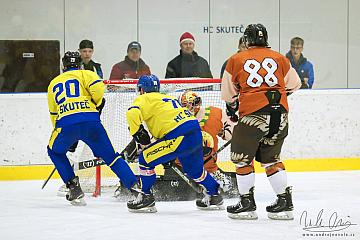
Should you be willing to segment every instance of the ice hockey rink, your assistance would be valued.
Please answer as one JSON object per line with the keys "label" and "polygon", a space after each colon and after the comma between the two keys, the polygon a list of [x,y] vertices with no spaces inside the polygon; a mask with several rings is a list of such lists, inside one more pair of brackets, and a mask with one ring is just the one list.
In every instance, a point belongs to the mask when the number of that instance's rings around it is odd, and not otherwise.
{"label": "ice hockey rink", "polygon": [[[226,211],[203,211],[196,209],[194,201],[174,202],[156,202],[158,212],[154,214],[132,213],[128,212],[125,202],[118,201],[108,193],[96,199],[90,196],[86,197],[87,207],[76,207],[71,205],[62,197],[55,196],[61,180],[51,180],[44,190],[41,190],[42,181],[22,181],[0,182],[0,239],[34,239],[38,240],[47,239],[57,240],[72,239],[169,239],[173,240],[194,239],[256,239],[260,240],[277,239],[291,240],[302,239],[360,239],[360,183],[360,171],[336,171],[326,172],[288,173],[289,184],[293,186],[294,214],[296,218],[292,221],[276,221],[268,219],[264,208],[275,200],[273,192],[264,174],[256,174],[256,183],[255,196],[257,203],[259,219],[252,221],[234,220],[227,217]],[[304,231],[304,221],[323,226],[322,230],[333,236],[315,236],[315,232]],[[235,203],[238,199],[225,199],[225,206]],[[303,213],[302,224],[299,219]],[[304,218],[305,212],[308,218]],[[323,213],[319,214],[322,209]]]}

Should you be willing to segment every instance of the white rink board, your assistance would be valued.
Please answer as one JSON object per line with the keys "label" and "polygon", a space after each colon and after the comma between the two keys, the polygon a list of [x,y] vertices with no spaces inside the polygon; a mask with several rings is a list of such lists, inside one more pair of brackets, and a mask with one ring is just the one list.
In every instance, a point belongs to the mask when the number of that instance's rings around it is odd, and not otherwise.
{"label": "white rink board", "polygon": [[[360,111],[356,110],[360,101],[360,89],[350,89],[348,90],[300,90],[289,97],[290,113],[290,126],[289,135],[285,142],[282,154],[283,159],[293,158],[297,159],[302,158],[360,157]],[[47,143],[52,129],[47,107],[46,94],[41,93],[35,94],[0,94],[0,135],[0,165],[15,165],[50,164],[46,150]],[[126,126],[104,122],[104,123],[115,146],[119,152],[127,144],[130,137]],[[127,93],[128,97],[122,97],[120,102],[112,113],[121,121],[125,122],[125,112],[131,103],[130,95],[135,97],[135,93]],[[110,128],[117,128],[121,133],[119,139],[115,139]],[[205,93],[201,93],[203,98],[204,105],[212,104]],[[228,153],[224,152],[220,157],[221,160],[229,160]],[[221,107],[221,101],[217,100],[215,105]],[[112,106],[108,102],[105,111]],[[210,95],[215,93],[219,95],[219,91],[213,91]],[[107,98],[113,94],[108,93]]]}

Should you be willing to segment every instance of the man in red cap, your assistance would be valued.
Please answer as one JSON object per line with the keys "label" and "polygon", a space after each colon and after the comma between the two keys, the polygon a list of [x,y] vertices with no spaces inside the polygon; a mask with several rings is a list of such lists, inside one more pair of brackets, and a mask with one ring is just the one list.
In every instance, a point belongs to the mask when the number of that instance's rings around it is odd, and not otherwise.
{"label": "man in red cap", "polygon": [[209,78],[213,78],[208,62],[194,51],[195,44],[195,40],[192,34],[188,32],[186,32],[181,35],[180,40],[180,54],[170,61],[167,66],[165,78],[173,78],[192,77]]}

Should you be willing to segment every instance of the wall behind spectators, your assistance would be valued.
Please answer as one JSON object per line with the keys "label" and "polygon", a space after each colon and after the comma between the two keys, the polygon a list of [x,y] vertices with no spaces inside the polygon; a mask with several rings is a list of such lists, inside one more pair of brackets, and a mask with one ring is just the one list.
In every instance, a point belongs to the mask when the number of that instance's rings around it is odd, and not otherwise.
{"label": "wall behind spectators", "polygon": [[304,54],[315,66],[315,81],[314,88],[356,88],[360,87],[357,75],[357,57],[360,53],[360,29],[357,14],[360,10],[360,2],[356,0],[329,0],[325,3],[321,0],[255,0],[250,3],[244,0],[225,0],[221,1],[211,0],[149,0],[112,0],[102,1],[90,0],[86,1],[76,0],[42,0],[22,1],[2,0],[2,7],[0,11],[0,38],[4,40],[17,39],[52,39],[61,41],[61,51],[77,49],[79,41],[85,38],[93,40],[95,45],[94,59],[102,63],[105,78],[109,77],[112,65],[122,60],[126,54],[127,45],[130,41],[139,40],[143,46],[142,58],[149,64],[154,74],[164,77],[167,63],[179,53],[179,37],[183,31],[192,31],[196,40],[196,51],[209,61],[214,77],[218,77],[222,63],[237,50],[237,43],[247,24],[261,22],[268,28],[269,42],[272,48],[284,54],[289,50],[289,40],[296,35],[305,38]]}

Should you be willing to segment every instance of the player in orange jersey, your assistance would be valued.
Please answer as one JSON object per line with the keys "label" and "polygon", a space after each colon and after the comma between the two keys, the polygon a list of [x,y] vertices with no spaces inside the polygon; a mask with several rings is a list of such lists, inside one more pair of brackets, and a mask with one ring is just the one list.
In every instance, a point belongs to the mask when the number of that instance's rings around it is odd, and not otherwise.
{"label": "player in orange jersey", "polygon": [[301,82],[296,72],[291,66],[289,60],[284,56],[268,47],[268,37],[266,28],[261,24],[251,24],[245,29],[244,36],[249,49],[234,55],[229,59],[222,81],[222,99],[226,102],[228,115],[235,117],[238,110],[239,118],[238,124],[234,127],[231,145],[231,159],[236,166],[237,180],[238,189],[240,194],[240,200],[237,204],[227,207],[229,217],[239,219],[257,219],[254,195],[254,185],[255,179],[254,168],[251,164],[254,158],[264,167],[268,178],[273,189],[277,195],[277,199],[275,203],[267,207],[268,217],[272,219],[293,219],[292,211],[293,207],[291,193],[291,187],[287,187],[287,179],[284,166],[279,157],[284,140],[288,133],[288,108],[287,95],[300,88]]}
{"label": "player in orange jersey", "polygon": [[198,94],[193,91],[185,91],[180,97],[180,101],[183,107],[187,107],[192,114],[198,119],[200,126],[203,132],[203,139],[204,167],[214,178],[220,185],[224,192],[230,190],[232,186],[231,181],[231,177],[227,175],[218,168],[217,161],[217,155],[213,155],[218,149],[218,137],[220,137],[224,140],[230,140],[232,136],[232,131],[235,123],[230,120],[229,116],[221,109],[213,106],[203,107],[201,98]]}

